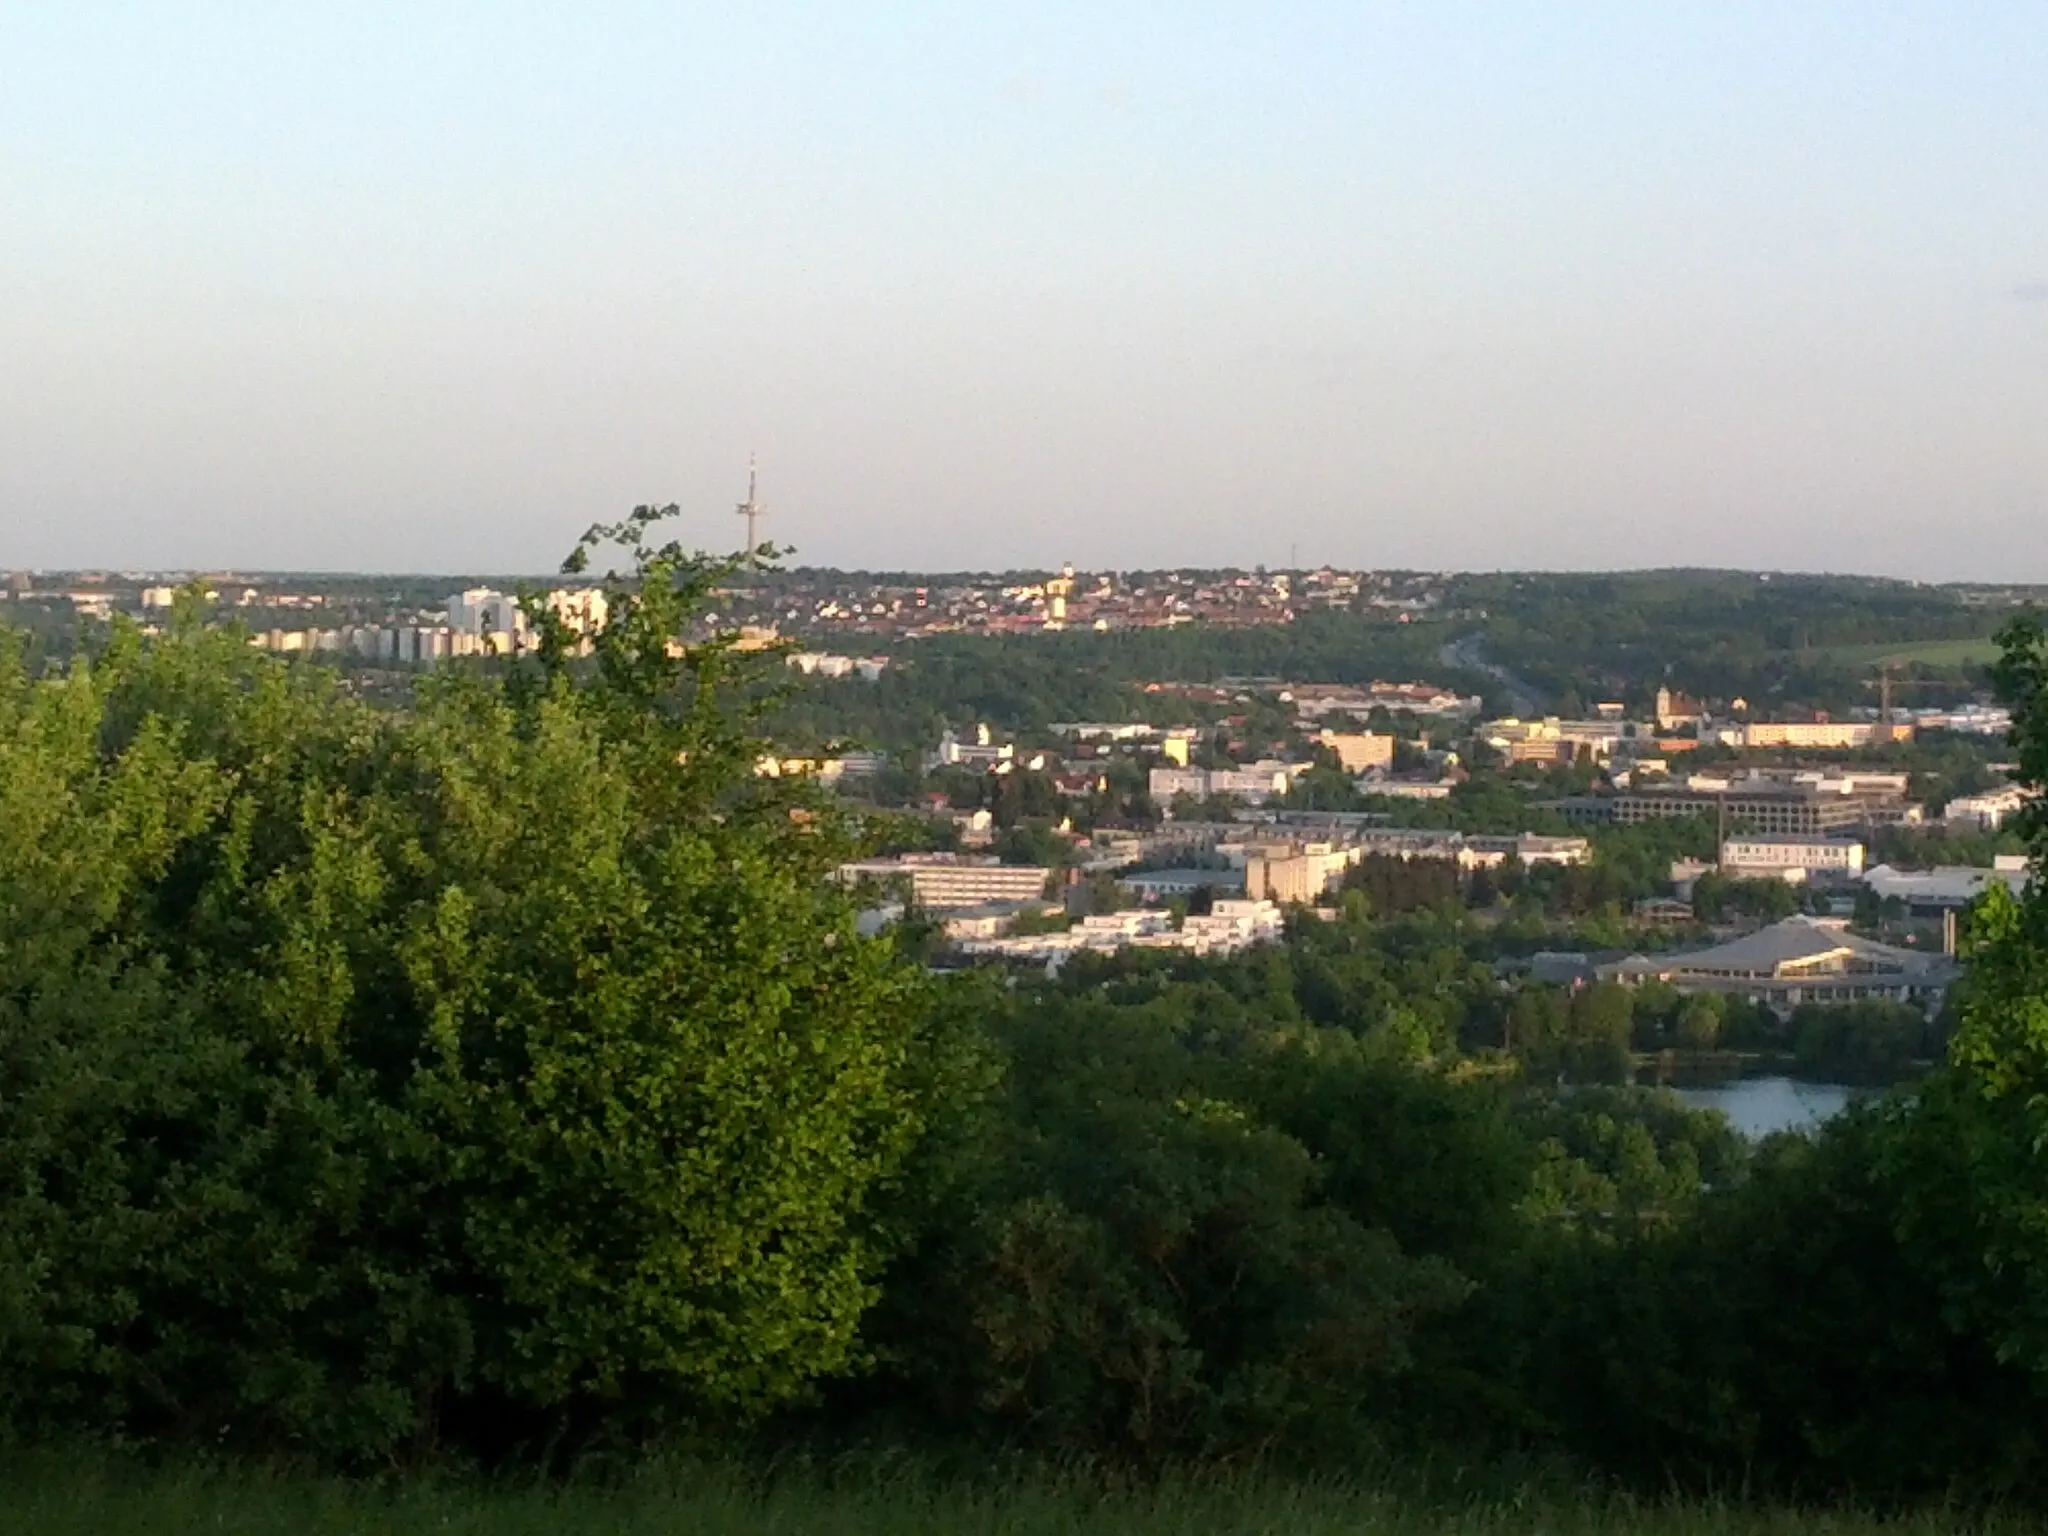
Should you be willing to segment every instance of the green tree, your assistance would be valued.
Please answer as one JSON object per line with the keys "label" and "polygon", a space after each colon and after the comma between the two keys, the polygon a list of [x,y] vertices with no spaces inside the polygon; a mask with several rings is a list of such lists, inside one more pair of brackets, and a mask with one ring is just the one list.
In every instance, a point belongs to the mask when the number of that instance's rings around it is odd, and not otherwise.
{"label": "green tree", "polygon": [[1678,1011],[1674,1028],[1674,1042],[1683,1049],[1697,1051],[1712,1050],[1718,1042],[1725,1015],[1725,1007],[1721,998],[1713,994],[1699,994],[1686,999]]}
{"label": "green tree", "polygon": [[748,1415],[791,1400],[859,1359],[858,1328],[894,1239],[877,1200],[901,1174],[926,1112],[925,983],[882,942],[856,937],[852,899],[821,878],[852,845],[853,826],[802,785],[753,775],[778,666],[720,639],[681,643],[722,566],[645,542],[660,511],[603,530],[634,556],[588,663],[544,611],[538,660],[433,683],[407,713],[382,716],[185,613],[160,641],[122,630],[92,663],[40,681],[0,662],[0,1090],[0,1409],[13,1428],[173,1434],[376,1460],[452,1432],[477,1437],[669,1412]]}
{"label": "green tree", "polygon": [[[2008,1359],[2048,1384],[2048,894],[2037,881],[2018,899],[1995,884],[1970,915],[1964,949],[1970,966],[1961,990],[1949,1069],[1922,1087],[1917,1112],[1905,1120],[1896,1156],[1908,1192],[1905,1228],[1916,1248],[1938,1267],[1949,1313]],[[2000,635],[2005,653],[1994,671],[2001,694],[2014,707],[2019,779],[2038,790],[2048,779],[2048,639],[2035,621],[2018,621]],[[2037,798],[2021,820],[2038,860],[2048,847],[2048,825]]]}
{"label": "green tree", "polygon": [[[1040,1446],[1118,1461],[1351,1447],[1366,1409],[1409,1362],[1418,1323],[1455,1305],[1468,1286],[1445,1261],[1406,1252],[1399,1227],[1445,1226],[1446,1206],[1428,1195],[1463,1195],[1455,1170],[1424,1187],[1392,1149],[1403,1115],[1420,1130],[1428,1111],[1379,1084],[1398,1069],[1364,1066],[1322,1092],[1314,1060],[1288,1050],[1247,1060],[1203,1040],[1221,1029],[1248,1041],[1258,1029],[1223,998],[1184,985],[1123,1005],[1098,982],[1073,995],[1027,996],[998,1027],[1009,1063],[956,1225],[935,1230],[890,1302],[886,1347],[915,1398],[956,1424],[967,1417]],[[1448,1143],[1432,1161],[1451,1171],[1459,1157]]]}

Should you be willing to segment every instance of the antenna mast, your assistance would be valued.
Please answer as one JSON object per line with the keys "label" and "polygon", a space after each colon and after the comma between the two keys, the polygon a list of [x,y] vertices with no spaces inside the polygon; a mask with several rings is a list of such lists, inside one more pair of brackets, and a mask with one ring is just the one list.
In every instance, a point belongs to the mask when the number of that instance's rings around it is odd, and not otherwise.
{"label": "antenna mast", "polygon": [[745,561],[746,567],[751,570],[757,568],[758,531],[758,520],[765,515],[767,509],[757,498],[757,469],[754,455],[749,455],[749,485],[747,499],[736,507],[736,513],[746,520],[746,538]]}

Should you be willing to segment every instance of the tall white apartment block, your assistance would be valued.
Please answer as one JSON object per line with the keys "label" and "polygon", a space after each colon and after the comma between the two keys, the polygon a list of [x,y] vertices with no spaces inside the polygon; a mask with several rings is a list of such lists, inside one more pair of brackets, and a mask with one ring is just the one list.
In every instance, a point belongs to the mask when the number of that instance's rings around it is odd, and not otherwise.
{"label": "tall white apartment block", "polygon": [[497,634],[517,636],[526,630],[526,621],[516,598],[490,588],[473,588],[451,596],[447,601],[448,625],[454,631],[475,637]]}

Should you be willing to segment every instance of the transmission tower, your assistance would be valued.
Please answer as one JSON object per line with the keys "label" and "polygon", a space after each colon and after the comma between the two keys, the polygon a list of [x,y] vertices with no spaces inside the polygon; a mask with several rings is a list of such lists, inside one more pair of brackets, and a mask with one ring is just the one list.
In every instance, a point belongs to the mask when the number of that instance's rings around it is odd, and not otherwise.
{"label": "transmission tower", "polygon": [[747,499],[736,507],[736,513],[746,521],[746,537],[745,562],[749,570],[757,567],[758,521],[768,510],[759,500],[757,494],[757,471],[754,456],[750,454],[749,465],[749,485]]}

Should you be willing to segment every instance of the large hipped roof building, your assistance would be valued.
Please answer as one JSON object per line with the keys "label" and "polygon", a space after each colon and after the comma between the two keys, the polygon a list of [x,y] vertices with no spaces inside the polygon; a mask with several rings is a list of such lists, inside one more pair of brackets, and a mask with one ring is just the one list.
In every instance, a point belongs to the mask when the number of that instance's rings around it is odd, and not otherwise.
{"label": "large hipped roof building", "polygon": [[1875,998],[1934,1007],[1959,972],[1955,961],[1947,955],[1887,945],[1849,933],[1841,920],[1795,916],[1733,941],[1706,949],[1647,957],[1637,954],[1599,968],[1600,978],[1635,985],[1657,979],[1684,993],[1711,992],[1739,996],[1783,1012],[1805,1003],[1841,1003]]}

